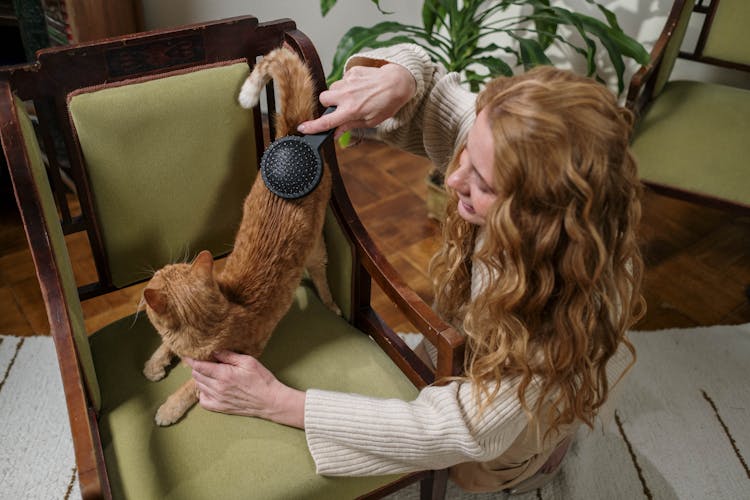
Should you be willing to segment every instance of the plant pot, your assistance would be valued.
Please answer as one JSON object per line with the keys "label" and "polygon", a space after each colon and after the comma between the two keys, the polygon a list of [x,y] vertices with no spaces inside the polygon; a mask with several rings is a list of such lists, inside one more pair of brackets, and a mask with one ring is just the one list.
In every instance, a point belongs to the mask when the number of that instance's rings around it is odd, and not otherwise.
{"label": "plant pot", "polygon": [[444,179],[442,173],[435,169],[433,169],[425,180],[428,189],[426,202],[428,217],[442,222],[444,220],[447,201],[447,194],[444,187]]}

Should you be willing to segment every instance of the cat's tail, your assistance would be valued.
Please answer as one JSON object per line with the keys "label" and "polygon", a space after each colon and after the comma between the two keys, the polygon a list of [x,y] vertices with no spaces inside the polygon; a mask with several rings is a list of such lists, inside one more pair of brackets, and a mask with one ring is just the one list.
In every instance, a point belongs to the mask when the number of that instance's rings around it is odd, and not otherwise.
{"label": "cat's tail", "polygon": [[246,109],[250,109],[257,104],[260,98],[261,91],[268,82],[272,78],[270,74],[258,71],[258,64],[244,82],[239,93],[238,100],[241,106]]}
{"label": "cat's tail", "polygon": [[258,103],[262,89],[272,79],[276,80],[282,113],[288,121],[298,123],[312,118],[312,108],[313,84],[307,66],[294,52],[286,48],[282,47],[273,50],[264,56],[256,65],[242,86],[238,98],[240,104],[243,108],[250,109]]}

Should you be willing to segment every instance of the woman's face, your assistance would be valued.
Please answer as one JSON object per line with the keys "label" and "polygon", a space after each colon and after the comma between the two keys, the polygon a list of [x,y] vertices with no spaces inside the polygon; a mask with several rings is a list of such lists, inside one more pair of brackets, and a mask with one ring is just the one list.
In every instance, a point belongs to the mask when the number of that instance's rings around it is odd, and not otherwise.
{"label": "woman's face", "polygon": [[458,213],[465,221],[478,225],[484,225],[490,208],[497,198],[493,185],[494,142],[486,110],[482,110],[477,117],[475,122],[468,134],[466,146],[460,156],[458,168],[447,178],[446,183],[449,187],[455,190],[458,196]]}

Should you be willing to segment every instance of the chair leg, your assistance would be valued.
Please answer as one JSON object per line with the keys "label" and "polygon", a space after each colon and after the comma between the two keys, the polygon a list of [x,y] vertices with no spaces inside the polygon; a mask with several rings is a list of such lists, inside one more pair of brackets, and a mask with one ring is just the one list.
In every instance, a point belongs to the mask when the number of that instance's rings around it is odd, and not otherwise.
{"label": "chair leg", "polygon": [[442,470],[434,471],[425,479],[421,480],[420,489],[420,500],[442,500],[445,498],[448,478],[448,469],[444,469]]}

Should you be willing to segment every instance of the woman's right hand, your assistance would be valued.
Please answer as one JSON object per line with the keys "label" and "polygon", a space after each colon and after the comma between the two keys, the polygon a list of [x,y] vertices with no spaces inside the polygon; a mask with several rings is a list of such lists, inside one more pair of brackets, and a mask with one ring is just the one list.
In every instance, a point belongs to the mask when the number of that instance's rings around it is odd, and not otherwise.
{"label": "woman's right hand", "polygon": [[354,66],[347,71],[342,79],[333,83],[328,90],[322,92],[319,98],[323,107],[336,106],[336,110],[313,120],[300,124],[298,131],[305,134],[319,133],[327,130],[336,129],[335,138],[352,129],[373,127],[396,114],[416,93],[416,82],[410,72],[402,66],[389,63],[379,67]]}

